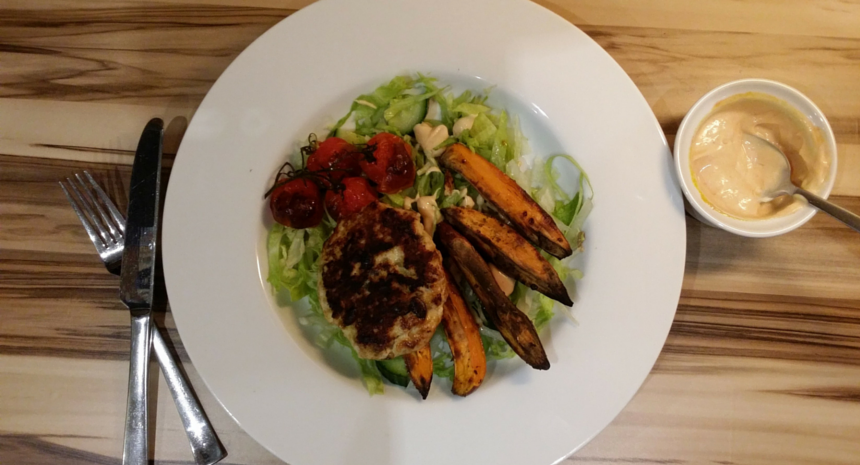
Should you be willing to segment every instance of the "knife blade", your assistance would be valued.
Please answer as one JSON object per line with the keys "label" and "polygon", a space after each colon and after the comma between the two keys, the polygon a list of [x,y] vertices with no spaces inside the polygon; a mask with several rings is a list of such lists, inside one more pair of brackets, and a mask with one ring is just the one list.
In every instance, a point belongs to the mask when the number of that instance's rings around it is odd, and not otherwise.
{"label": "knife blade", "polygon": [[136,152],[132,170],[122,266],[120,277],[120,298],[131,312],[131,342],[128,393],[123,458],[123,465],[146,465],[148,456],[147,411],[147,393],[148,365],[151,341],[150,326],[150,316],[154,291],[159,197],[163,132],[163,123],[161,119],[155,118],[148,122],[142,133]]}

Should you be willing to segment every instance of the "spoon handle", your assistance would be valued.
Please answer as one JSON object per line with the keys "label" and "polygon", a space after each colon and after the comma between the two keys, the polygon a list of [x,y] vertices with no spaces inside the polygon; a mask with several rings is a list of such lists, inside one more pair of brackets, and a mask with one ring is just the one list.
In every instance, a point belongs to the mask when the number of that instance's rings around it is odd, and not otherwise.
{"label": "spoon handle", "polygon": [[825,212],[842,222],[856,231],[860,232],[860,216],[851,212],[828,201],[810,192],[798,187],[796,193],[801,195],[807,199],[809,203],[820,210]]}

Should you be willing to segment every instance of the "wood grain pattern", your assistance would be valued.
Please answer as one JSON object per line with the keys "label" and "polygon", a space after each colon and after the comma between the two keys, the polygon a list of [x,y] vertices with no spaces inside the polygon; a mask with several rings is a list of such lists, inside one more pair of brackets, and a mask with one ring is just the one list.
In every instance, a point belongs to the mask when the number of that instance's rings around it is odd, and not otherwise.
{"label": "wood grain pattern", "polygon": [[0,10],[0,26],[5,32],[0,52],[6,64],[0,96],[73,101],[131,101],[153,105],[178,99],[197,105],[222,70],[253,40],[292,11],[228,6],[192,5],[163,5],[142,2],[117,6],[104,2],[94,8],[69,7],[43,10],[17,9]]}
{"label": "wood grain pattern", "polygon": [[[142,124],[155,115],[170,123],[165,177],[183,130],[206,92],[236,55],[273,24],[308,4],[310,0],[43,0],[39,2],[0,0],[0,464],[119,464],[127,371],[128,317],[116,297],[117,279],[105,271],[56,182],[71,173],[88,168],[124,209],[132,158]],[[564,463],[601,464],[857,464],[860,457],[860,239],[833,219],[818,214],[809,224],[783,237],[758,240],[741,238],[687,219],[687,265],[678,312],[661,356],[640,392],[605,431]],[[834,201],[860,213],[860,3],[852,1],[769,0],[690,2],[679,0],[538,0],[543,5],[582,28],[617,60],[643,93],[671,142],[684,113],[704,92],[721,83],[743,77],[764,77],[786,82],[810,96],[828,116],[837,136],[840,169],[833,195]],[[230,455],[225,464],[282,463],[248,437],[212,397],[188,360],[168,310],[157,314]],[[181,425],[162,380],[156,378],[153,453],[156,464],[187,464],[191,458]]]}

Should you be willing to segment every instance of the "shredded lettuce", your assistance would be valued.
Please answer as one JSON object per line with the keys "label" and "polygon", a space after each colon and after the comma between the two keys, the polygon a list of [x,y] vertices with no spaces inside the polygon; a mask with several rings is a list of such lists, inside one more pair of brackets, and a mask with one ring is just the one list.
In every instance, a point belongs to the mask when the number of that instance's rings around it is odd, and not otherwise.
{"label": "shredded lettuce", "polygon": [[490,160],[492,162],[502,170],[509,160],[508,155],[507,147],[509,144],[509,139],[507,131],[507,114],[503,110],[499,116],[499,120],[497,125],[497,129],[493,137]]}
{"label": "shredded lettuce", "polygon": [[354,134],[361,136],[372,136],[381,132],[388,132],[403,136],[411,131],[411,127],[404,127],[403,123],[411,119],[406,115],[411,115],[420,104],[426,106],[426,101],[443,90],[433,84],[434,79],[418,75],[418,79],[408,76],[397,76],[387,83],[378,87],[371,93],[361,95],[354,100],[348,112],[330,129],[329,136],[335,135],[342,126],[352,117],[355,124]]}
{"label": "shredded lettuce", "polygon": [[497,331],[485,327],[481,329],[481,337],[485,352],[488,361],[507,359],[515,357],[515,353],[512,349]]}
{"label": "shredded lettuce", "polygon": [[468,135],[466,137],[467,142],[473,143],[477,147],[482,148],[492,142],[498,129],[484,113],[480,113],[475,119],[471,129],[468,130]]}
{"label": "shredded lettuce", "polygon": [[[585,238],[584,233],[581,229],[585,220],[593,207],[593,188],[587,174],[573,157],[565,154],[558,154],[548,158],[544,164],[548,187],[552,192],[555,200],[555,204],[552,210],[552,214],[560,228],[574,249],[581,252],[582,244]],[[572,198],[557,184],[558,174],[553,163],[556,159],[565,160],[572,164],[579,172],[578,189]]]}
{"label": "shredded lettuce", "polygon": [[435,170],[433,171],[417,175],[415,184],[417,192],[416,196],[435,196],[444,189],[444,175],[441,171]]}
{"label": "shredded lettuce", "polygon": [[285,290],[289,292],[291,300],[297,301],[311,294],[316,295],[317,281],[319,273],[318,262],[324,241],[330,234],[332,229],[329,223],[325,222],[316,228],[302,229],[292,229],[276,223],[272,227],[268,236],[269,282],[272,286],[275,293]]}
{"label": "shredded lettuce", "polygon": [[374,362],[360,358],[351,344],[339,328],[328,322],[323,315],[317,291],[317,284],[319,277],[319,261],[323,244],[333,229],[332,223],[328,220],[315,228],[301,229],[294,229],[275,223],[269,231],[267,243],[269,267],[268,280],[275,294],[285,291],[289,293],[290,300],[295,303],[306,297],[310,308],[299,319],[300,324],[313,328],[316,332],[315,343],[323,348],[329,348],[333,342],[337,342],[350,350],[359,368],[364,384],[371,395],[382,394],[384,389],[381,376]]}
{"label": "shredded lettuce", "polygon": [[454,373],[453,357],[443,329],[439,326],[431,339],[430,343],[431,351],[433,354],[433,371],[435,375],[449,379],[453,379]]}
{"label": "shredded lettuce", "polygon": [[360,358],[348,339],[343,334],[339,329],[336,334],[335,339],[341,344],[350,349],[353,357],[359,367],[362,378],[366,388],[371,395],[384,394],[384,389],[382,377],[376,365],[375,361]]}
{"label": "shredded lettuce", "polygon": [[[509,160],[505,165],[505,172],[530,194],[535,201],[551,214],[559,228],[568,240],[574,250],[574,255],[561,260],[542,252],[566,286],[571,292],[575,287],[575,281],[582,278],[582,272],[572,266],[572,258],[581,251],[585,236],[582,227],[593,206],[593,189],[587,174],[574,158],[564,154],[558,154],[547,158],[542,166],[531,169],[518,159]],[[518,283],[511,298],[520,309],[530,317],[539,330],[553,318],[556,309],[560,309],[568,318],[575,322],[569,309],[547,297]],[[554,165],[555,160],[567,160],[578,171],[577,190],[573,195],[568,194],[558,183],[559,174]]]}
{"label": "shredded lettuce", "polygon": [[535,325],[536,329],[540,330],[554,317],[554,311],[555,301],[537,292],[530,289],[522,283],[518,282],[515,287],[514,293],[510,296],[515,305],[529,317]]}
{"label": "shredded lettuce", "polygon": [[522,143],[513,141],[511,135],[517,136],[519,130],[510,127],[510,122],[506,112],[502,111],[498,114],[485,112],[477,115],[470,129],[463,131],[458,138],[458,141],[466,145],[472,150],[490,161],[499,169],[504,171],[508,163],[521,155]]}
{"label": "shredded lettuce", "polygon": [[459,103],[452,111],[459,114],[466,115],[478,115],[490,111],[490,108],[485,105],[474,103],[465,102],[463,103]]}
{"label": "shredded lettuce", "polygon": [[440,209],[460,205],[465,198],[462,192],[456,189],[452,194],[444,197],[439,204]]}

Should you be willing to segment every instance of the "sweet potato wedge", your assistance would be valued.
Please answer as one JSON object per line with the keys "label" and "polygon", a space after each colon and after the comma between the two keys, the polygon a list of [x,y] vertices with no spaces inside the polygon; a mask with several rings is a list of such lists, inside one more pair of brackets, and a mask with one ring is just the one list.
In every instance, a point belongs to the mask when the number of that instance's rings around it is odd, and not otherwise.
{"label": "sweet potato wedge", "polygon": [[480,329],[462,297],[455,281],[448,269],[457,266],[449,258],[445,263],[449,285],[448,292],[448,298],[444,304],[442,322],[453,357],[454,365],[454,376],[452,392],[460,396],[467,396],[481,385],[486,373],[486,358],[480,334]]}
{"label": "sweet potato wedge", "polygon": [[432,356],[429,344],[414,352],[403,355],[404,360],[411,380],[413,384],[419,392],[424,400],[427,397],[432,380],[433,372],[433,363]]}
{"label": "sweet potato wedge", "polygon": [[489,267],[474,247],[449,224],[442,222],[437,227],[437,234],[445,250],[457,265],[483,305],[486,316],[490,318],[505,340],[523,360],[535,369],[545,370],[551,367],[534,325],[524,313],[515,307],[501,290],[493,277]]}
{"label": "sweet potato wedge", "polygon": [[572,248],[549,214],[545,211],[512,179],[506,175],[490,162],[461,144],[453,144],[438,158],[439,162],[442,166],[459,173],[475,187],[487,201],[494,205],[511,223],[516,230],[532,243],[556,257],[563,258],[572,254]]}
{"label": "sweet potato wedge", "polygon": [[462,234],[486,257],[503,272],[543,294],[568,306],[573,305],[566,288],[548,261],[530,244],[512,228],[498,220],[476,210],[458,207],[450,207],[441,210],[446,221],[451,224]]}

